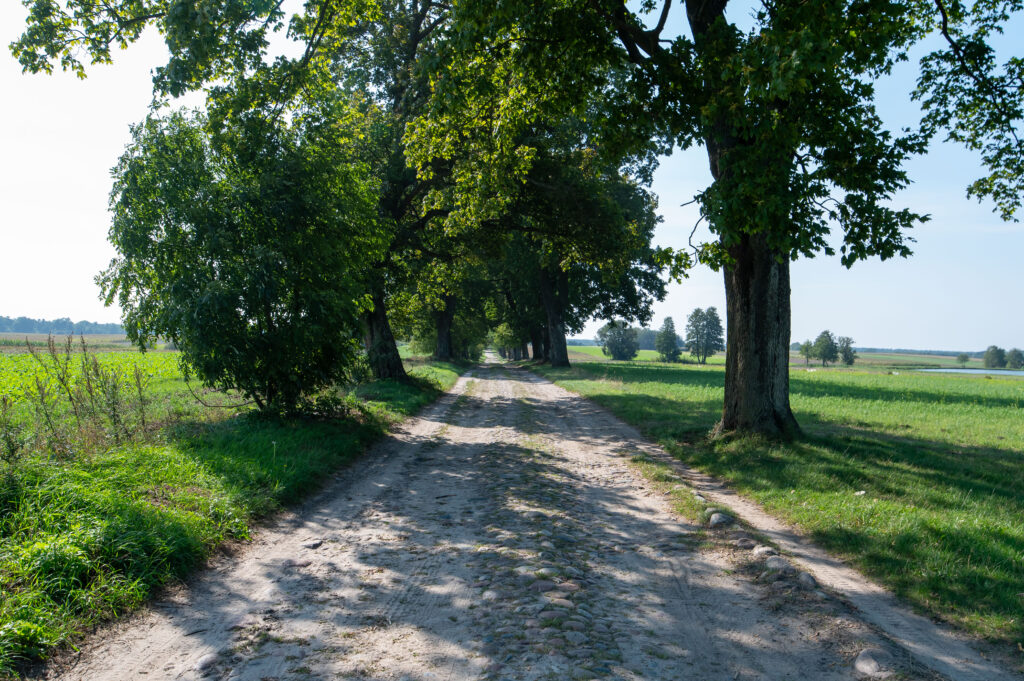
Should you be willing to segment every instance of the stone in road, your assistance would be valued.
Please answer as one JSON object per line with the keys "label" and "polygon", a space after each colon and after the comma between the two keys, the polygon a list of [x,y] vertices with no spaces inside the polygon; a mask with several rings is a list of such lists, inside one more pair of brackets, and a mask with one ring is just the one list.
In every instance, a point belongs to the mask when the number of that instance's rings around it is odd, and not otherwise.
{"label": "stone in road", "polygon": [[[394,433],[305,507],[263,531],[253,544],[147,612],[96,635],[75,664],[55,665],[45,673],[51,677],[95,681],[105,679],[372,679],[377,680],[548,679],[713,680],[851,679],[855,654],[866,645],[885,648],[888,644],[836,604],[773,576],[760,578],[720,541],[707,541],[706,530],[686,523],[629,465],[631,443],[618,423],[586,401],[524,371],[486,364],[461,380],[451,394]],[[930,678],[905,665],[903,678]]]}

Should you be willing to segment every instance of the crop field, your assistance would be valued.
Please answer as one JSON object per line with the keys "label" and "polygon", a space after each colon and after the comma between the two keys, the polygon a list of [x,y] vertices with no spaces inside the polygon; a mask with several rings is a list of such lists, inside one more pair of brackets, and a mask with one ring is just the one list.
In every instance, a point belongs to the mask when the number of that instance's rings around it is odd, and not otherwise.
{"label": "crop field", "polygon": [[[882,369],[905,370],[933,368],[961,368],[961,364],[957,362],[955,354],[915,354],[858,352],[853,369]],[[794,352],[789,356],[792,367],[808,367],[813,368],[820,367],[820,362],[812,359],[809,363],[798,353]],[[970,358],[963,368],[980,369],[984,367],[981,358]],[[829,365],[833,368],[847,368],[842,366]]]}
{"label": "crop field", "polygon": [[[613,361],[610,358],[603,354],[601,346],[568,346],[568,350],[571,362],[574,359]],[[631,361],[656,362],[660,361],[658,353],[653,350],[642,350],[638,351],[637,357]],[[708,364],[719,364],[724,363],[724,355],[708,357]],[[684,351],[681,357],[683,362],[693,362],[694,360]]]}
{"label": "crop field", "polygon": [[[138,606],[163,584],[186,577],[226,540],[247,538],[255,520],[318,489],[331,473],[362,451],[390,423],[418,410],[454,383],[460,372],[457,366],[433,362],[409,362],[412,384],[377,382],[361,387],[344,397],[348,416],[291,420],[261,417],[244,409],[211,408],[198,403],[182,381],[176,353],[100,352],[95,357],[106,371],[95,374],[109,378],[115,372],[124,379],[113,400],[101,400],[101,413],[87,418],[82,401],[76,412],[30,354],[0,354],[0,678],[23,663],[46,657],[50,649],[70,641],[93,625]],[[135,366],[147,384],[141,403],[134,397]],[[206,393],[206,403],[240,403],[237,397]],[[80,364],[72,361],[72,391],[82,379]],[[45,399],[40,399],[36,377],[43,379]]]}
{"label": "crop field", "polygon": [[568,370],[538,369],[564,387],[587,396],[638,427],[686,463],[721,478],[886,585],[920,611],[1007,646],[1009,653],[1019,655],[1017,645],[1024,645],[1024,403],[1024,378],[829,369],[810,372],[794,368],[791,374],[792,405],[806,437],[783,445],[756,439],[711,442],[705,437],[720,415],[724,381],[723,367],[642,363],[581,362]]}
{"label": "crop field", "polygon": [[[27,352],[26,341],[34,346],[42,348],[46,346],[48,334],[27,334],[2,332],[0,336],[0,353],[22,353]],[[84,337],[91,352],[129,351],[134,349],[124,334],[91,334]],[[75,335],[75,342],[79,343],[79,337]]]}

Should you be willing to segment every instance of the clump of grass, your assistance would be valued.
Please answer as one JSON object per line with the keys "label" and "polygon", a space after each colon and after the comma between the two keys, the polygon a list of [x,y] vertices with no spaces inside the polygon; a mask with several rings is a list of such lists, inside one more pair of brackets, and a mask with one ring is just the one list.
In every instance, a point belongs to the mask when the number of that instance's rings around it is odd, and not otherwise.
{"label": "clump of grass", "polygon": [[587,396],[639,428],[689,465],[712,474],[804,530],[821,545],[845,557],[925,613],[1016,649],[1024,640],[1024,510],[1024,476],[1020,475],[1024,448],[1024,380],[904,373],[898,376],[861,371],[794,371],[791,376],[792,405],[806,437],[790,443],[772,443],[755,437],[711,442],[705,437],[720,416],[725,372],[716,367],[581,363],[571,370],[539,369],[565,387]]}
{"label": "clump of grass", "polygon": [[[35,409],[25,397],[19,402],[10,396],[32,386],[35,378],[11,371],[22,390],[12,391],[13,379],[0,387],[0,447],[2,455],[6,436],[22,438],[16,454],[0,460],[0,641],[0,678],[25,662],[43,658],[52,647],[65,643],[95,624],[139,606],[161,586],[194,572],[223,541],[247,538],[253,521],[314,491],[383,432],[386,425],[418,409],[454,383],[459,372],[456,366],[423,364],[412,369],[413,382],[393,385],[368,384],[347,398],[348,415],[340,418],[272,418],[198,406],[179,379],[154,370],[149,385],[127,379],[121,384],[127,401],[135,389],[146,415],[134,413],[129,400],[123,417],[131,427],[95,440],[69,436],[69,455],[57,457],[50,446],[25,435],[35,424]],[[49,401],[55,429],[77,434],[76,412],[70,401]],[[74,396],[80,376],[55,379],[55,394],[67,395],[63,380]],[[132,362],[145,369],[152,360],[132,352]],[[84,402],[78,402],[78,419],[86,423]],[[115,366],[122,360],[112,357],[103,359]],[[103,427],[110,430],[115,422],[106,419]],[[45,361],[35,368],[45,372]],[[57,360],[65,362],[58,347]]]}

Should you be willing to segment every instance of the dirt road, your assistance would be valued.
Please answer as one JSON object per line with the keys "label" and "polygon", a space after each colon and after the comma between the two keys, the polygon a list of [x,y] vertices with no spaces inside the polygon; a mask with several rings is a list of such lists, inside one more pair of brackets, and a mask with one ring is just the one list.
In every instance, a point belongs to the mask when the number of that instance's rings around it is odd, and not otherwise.
{"label": "dirt road", "polygon": [[792,579],[758,578],[747,551],[730,548],[741,537],[729,529],[712,533],[683,522],[628,462],[636,447],[620,424],[587,402],[524,371],[488,364],[461,378],[455,390],[343,473],[311,504],[263,531],[253,544],[207,572],[189,588],[94,639],[81,656],[49,671],[50,677],[65,679],[239,679],[248,681],[328,679],[421,680],[504,679],[758,680],[855,678],[854,657],[867,646],[891,655],[887,665],[911,679],[937,679],[856,617],[840,601]]}

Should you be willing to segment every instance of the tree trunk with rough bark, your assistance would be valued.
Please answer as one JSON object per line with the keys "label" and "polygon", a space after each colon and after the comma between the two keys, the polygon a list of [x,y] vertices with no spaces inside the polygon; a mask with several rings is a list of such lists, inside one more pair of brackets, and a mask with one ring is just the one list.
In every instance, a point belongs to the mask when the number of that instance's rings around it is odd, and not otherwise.
{"label": "tree trunk with rough bark", "polygon": [[718,435],[731,432],[763,434],[772,437],[797,435],[800,430],[789,405],[789,350],[791,317],[789,259],[773,252],[760,237],[745,235],[740,242],[729,249],[734,265],[724,269],[727,306],[727,331],[725,393],[722,419],[714,431]]}
{"label": "tree trunk with rough bark", "polygon": [[408,379],[387,316],[385,298],[383,292],[374,292],[372,299],[374,308],[365,315],[365,333],[364,340],[372,373],[375,379],[394,379],[403,381]]}
{"label": "tree trunk with rough bark", "polygon": [[434,356],[437,360],[451,361],[454,357],[452,337],[452,328],[455,311],[455,301],[453,296],[449,295],[444,297],[445,308],[435,314],[437,330],[437,335]]}
{"label": "tree trunk with rough bark", "polygon": [[551,273],[542,269],[540,275],[540,290],[547,318],[548,340],[548,357],[552,367],[570,367],[567,352],[564,317],[564,302],[567,297],[568,280],[566,272]]}
{"label": "tree trunk with rough bark", "polygon": [[[789,253],[771,248],[763,235],[748,233],[746,225],[717,225],[715,231],[730,238],[722,240],[733,262],[724,268],[727,308],[725,393],[722,418],[713,433],[761,434],[773,437],[786,437],[799,433],[799,427],[792,413],[789,402],[790,285]],[[731,179],[726,161],[729,154],[741,151],[744,140],[735,136],[736,127],[724,111],[705,139],[711,173],[716,183],[724,183],[728,187]],[[688,19],[699,49],[720,49],[707,41],[714,40],[716,23],[724,19],[726,0],[710,0],[706,3],[686,3]],[[716,73],[711,75],[714,81],[726,81],[732,76]],[[785,220],[785,214],[776,219]]]}
{"label": "tree trunk with rough bark", "polygon": [[539,327],[531,326],[529,330],[530,339],[530,343],[532,350],[532,359],[536,361],[542,361],[543,357],[543,344],[542,335]]}

